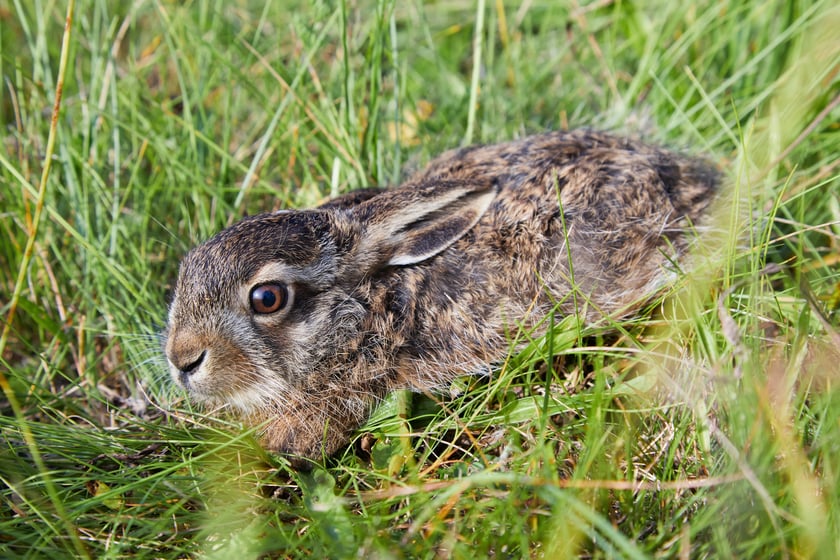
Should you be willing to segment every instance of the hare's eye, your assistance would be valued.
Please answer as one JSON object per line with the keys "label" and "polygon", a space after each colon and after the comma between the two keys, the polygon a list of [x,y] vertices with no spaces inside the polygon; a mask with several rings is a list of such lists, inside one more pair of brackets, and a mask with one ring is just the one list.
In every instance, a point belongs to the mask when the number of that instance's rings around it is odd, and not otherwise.
{"label": "hare's eye", "polygon": [[259,314],[268,314],[276,312],[284,308],[287,304],[289,295],[287,287],[281,284],[268,283],[259,285],[253,288],[250,293],[250,304],[253,311]]}

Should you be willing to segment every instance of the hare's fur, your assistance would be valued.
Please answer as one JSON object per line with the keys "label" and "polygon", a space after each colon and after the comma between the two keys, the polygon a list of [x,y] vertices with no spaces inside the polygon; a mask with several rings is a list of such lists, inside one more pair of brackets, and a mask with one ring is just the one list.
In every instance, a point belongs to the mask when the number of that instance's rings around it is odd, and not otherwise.
{"label": "hare's fur", "polygon": [[[336,452],[365,419],[373,403],[395,388],[437,389],[456,376],[482,370],[504,358],[510,348],[506,336],[515,325],[534,326],[548,313],[581,314],[588,320],[627,314],[675,277],[674,261],[683,255],[715,193],[719,175],[708,163],[616,136],[589,131],[553,132],[498,145],[459,149],[444,154],[397,189],[357,191],[312,210],[278,212],[246,218],[191,251],[183,260],[169,316],[166,349],[174,378],[200,403],[229,406],[254,423],[265,423],[264,442],[269,449],[301,458],[316,458]],[[255,314],[248,299],[252,288],[266,282],[288,287],[289,301],[279,312]]]}

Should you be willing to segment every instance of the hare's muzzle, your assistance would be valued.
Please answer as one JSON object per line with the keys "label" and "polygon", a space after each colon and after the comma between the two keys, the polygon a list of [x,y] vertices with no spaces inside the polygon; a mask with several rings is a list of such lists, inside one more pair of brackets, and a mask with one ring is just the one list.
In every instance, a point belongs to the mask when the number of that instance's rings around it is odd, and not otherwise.
{"label": "hare's muzzle", "polygon": [[171,367],[173,378],[185,388],[190,389],[190,380],[201,368],[207,358],[207,349],[205,345],[199,344],[189,336],[183,336],[178,333],[171,333],[166,343],[165,352]]}
{"label": "hare's muzzle", "polygon": [[189,379],[199,368],[204,361],[206,355],[206,351],[202,351],[195,359],[191,356],[173,355],[169,357],[170,362],[175,369],[177,369],[177,379],[183,386],[188,387],[189,383]]}

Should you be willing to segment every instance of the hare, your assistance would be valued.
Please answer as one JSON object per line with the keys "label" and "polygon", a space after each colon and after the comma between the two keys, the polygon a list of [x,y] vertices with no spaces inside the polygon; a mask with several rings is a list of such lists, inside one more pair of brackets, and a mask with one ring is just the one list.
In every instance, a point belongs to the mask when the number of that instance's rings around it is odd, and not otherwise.
{"label": "hare", "polygon": [[263,425],[262,442],[269,450],[289,456],[296,466],[333,454],[347,443],[375,403],[393,389],[435,390],[460,375],[486,371],[509,353],[508,333],[516,324],[535,326],[548,314],[579,314],[588,322],[629,314],[675,277],[674,261],[683,255],[716,192],[719,174],[711,164],[607,133],[579,130],[542,134],[502,144],[450,150],[396,189],[356,191],[313,209],[274,212],[245,218],[189,252],[181,264],[165,332],[165,350],[173,378],[196,401],[212,407],[225,405],[253,425]]}

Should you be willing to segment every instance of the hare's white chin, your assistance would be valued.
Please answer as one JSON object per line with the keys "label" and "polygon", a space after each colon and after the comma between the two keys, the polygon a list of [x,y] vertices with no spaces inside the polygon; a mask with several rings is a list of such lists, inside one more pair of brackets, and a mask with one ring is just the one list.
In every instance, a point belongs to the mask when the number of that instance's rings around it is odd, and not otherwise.
{"label": "hare's white chin", "polygon": [[289,394],[290,388],[287,383],[277,379],[265,378],[248,386],[239,388],[223,397],[224,402],[237,413],[243,415],[248,415],[267,410],[275,410],[285,400],[283,396]]}
{"label": "hare's white chin", "polygon": [[264,392],[254,387],[241,389],[233,393],[223,395],[213,394],[212,395],[203,393],[199,390],[193,390],[189,391],[190,398],[193,402],[201,404],[205,410],[214,409],[227,409],[235,414],[242,415],[250,415],[265,409],[271,401],[266,396]]}
{"label": "hare's white chin", "polygon": [[256,387],[251,387],[246,389],[240,390],[233,394],[226,397],[227,404],[237,413],[245,415],[251,414],[265,407],[267,403],[266,395]]}

